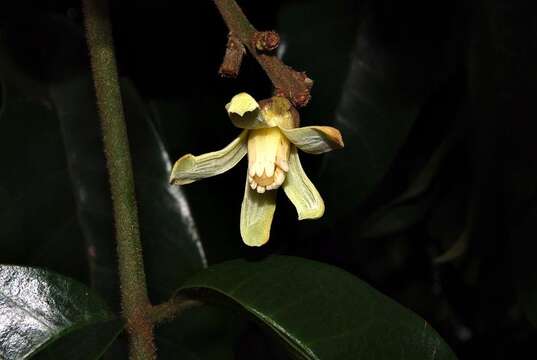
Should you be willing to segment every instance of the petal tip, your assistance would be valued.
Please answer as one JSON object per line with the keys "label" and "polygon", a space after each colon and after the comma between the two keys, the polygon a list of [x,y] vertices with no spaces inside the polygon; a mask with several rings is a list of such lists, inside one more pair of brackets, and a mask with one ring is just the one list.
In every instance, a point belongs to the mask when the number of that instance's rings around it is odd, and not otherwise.
{"label": "petal tip", "polygon": [[343,148],[345,146],[344,143],[341,133],[339,130],[334,128],[335,132],[335,138],[334,136],[336,143],[340,146],[338,147]]}
{"label": "petal tip", "polygon": [[169,183],[173,185],[183,185],[188,184],[194,182],[184,178],[182,175],[185,169],[191,168],[193,166],[193,162],[194,156],[191,154],[186,154],[176,161],[172,169],[170,176]]}
{"label": "petal tip", "polygon": [[253,111],[259,108],[259,105],[255,99],[247,93],[243,92],[234,96],[231,100],[225,107],[229,114],[236,114],[242,117],[245,113]]}
{"label": "petal tip", "polygon": [[271,226],[276,206],[276,192],[272,191],[263,194],[259,194],[250,188],[248,181],[246,181],[244,196],[241,207],[240,222],[240,234],[245,245],[252,247],[258,247],[262,246],[268,242],[270,238]]}
{"label": "petal tip", "polygon": [[325,133],[331,141],[333,149],[334,150],[340,149],[344,147],[344,144],[343,139],[341,133],[337,128],[327,126],[322,128],[324,128]]}
{"label": "petal tip", "polygon": [[339,130],[333,127],[327,126],[310,126],[295,128],[282,128],[280,125],[280,128],[289,141],[290,141],[298,148],[306,153],[315,154],[321,154],[343,148],[344,144],[342,136]]}
{"label": "petal tip", "polygon": [[244,244],[250,247],[260,247],[264,245],[269,241],[270,235],[270,228],[268,233],[263,231],[258,231],[259,229],[248,229],[245,231],[241,231],[241,236]]}
{"label": "petal tip", "polygon": [[321,218],[324,214],[325,209],[323,204],[322,206],[317,209],[310,209],[307,211],[303,211],[299,213],[298,214],[298,220],[313,220]]}
{"label": "petal tip", "polygon": [[266,241],[262,242],[248,242],[244,239],[243,238],[243,243],[249,247],[259,248],[260,247],[264,245],[268,242],[268,238]]}

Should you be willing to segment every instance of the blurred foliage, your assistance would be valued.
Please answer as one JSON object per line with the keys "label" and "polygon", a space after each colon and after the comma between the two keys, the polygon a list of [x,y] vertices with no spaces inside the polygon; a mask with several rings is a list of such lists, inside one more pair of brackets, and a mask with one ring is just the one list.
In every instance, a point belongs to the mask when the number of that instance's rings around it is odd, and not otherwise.
{"label": "blurred foliage", "polygon": [[[316,278],[302,281],[264,266],[266,255],[278,254],[319,261],[346,270],[428,321],[460,358],[525,358],[537,355],[533,345],[537,337],[537,267],[534,260],[537,181],[536,112],[532,99],[537,92],[535,21],[530,2],[462,0],[444,4],[388,0],[279,0],[268,5],[252,0],[238,1],[258,29],[278,29],[283,39],[280,54],[286,63],[307,73],[315,82],[310,106],[301,110],[302,125],[325,124],[341,128],[346,148],[323,157],[304,157],[304,167],[326,199],[326,217],[316,222],[297,223],[295,209],[286,201],[279,202],[269,245],[258,250],[243,247],[238,230],[245,164],[221,176],[181,188],[167,185],[170,162],[187,152],[198,154],[223,147],[239,130],[231,126],[222,107],[236,92],[247,91],[257,98],[270,97],[270,82],[250,56],[246,57],[238,79],[220,79],[217,74],[228,33],[211,1],[112,1],[115,41],[132,152],[150,297],[155,304],[165,300],[186,281],[203,280],[206,287],[226,293],[248,270],[270,277],[263,289],[248,285],[271,306],[260,310],[269,318],[254,322],[235,306],[212,304],[196,309],[157,329],[157,342],[162,358],[207,359],[285,359],[289,344],[273,326],[290,326],[286,321],[267,327],[279,305],[269,303],[278,296],[299,296],[292,291],[320,286],[344,286],[345,280],[329,278],[326,265],[312,266]],[[36,276],[39,283],[59,286],[53,271],[90,285],[113,309],[118,310],[118,290],[110,202],[79,1],[63,0],[40,2],[22,0],[0,4],[0,263],[47,268],[47,272],[7,266]],[[368,296],[382,296],[373,290],[360,294],[349,281],[349,290],[339,289],[338,294],[356,316],[368,315],[359,302]],[[101,342],[88,327],[51,345],[49,358],[58,358],[82,337]],[[125,358],[123,335],[108,350],[107,358]],[[221,282],[210,275],[212,267],[189,280],[198,270],[221,262]],[[79,296],[83,285],[56,290],[66,298]],[[117,336],[115,319],[99,330],[113,340]],[[0,320],[6,313],[2,307],[9,302],[4,292],[0,294]],[[386,302],[409,313],[409,324],[420,318],[383,297]],[[246,310],[259,305],[248,298]],[[237,293],[228,296],[243,303]]]}

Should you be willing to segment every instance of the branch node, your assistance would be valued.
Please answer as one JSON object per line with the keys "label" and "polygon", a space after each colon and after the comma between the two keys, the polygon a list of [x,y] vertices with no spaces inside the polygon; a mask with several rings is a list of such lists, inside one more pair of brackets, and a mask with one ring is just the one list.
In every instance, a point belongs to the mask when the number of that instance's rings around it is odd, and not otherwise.
{"label": "branch node", "polygon": [[289,99],[295,107],[299,108],[307,105],[311,98],[311,89],[313,85],[313,80],[308,77],[305,72],[300,72],[293,69],[287,66],[288,71],[288,75],[293,81],[290,83],[295,84],[300,84],[300,86],[294,87],[281,87],[275,88],[274,95],[285,97]]}
{"label": "branch node", "polygon": [[271,52],[275,50],[279,46],[280,42],[280,38],[279,34],[274,31],[256,31],[253,36],[253,44],[256,49],[261,52]]}
{"label": "branch node", "polygon": [[179,296],[171,299],[166,302],[159,305],[153,306],[149,314],[149,315],[154,323],[157,324],[165,322],[170,321],[184,313],[186,311],[192,308],[203,305],[204,304],[200,301]]}
{"label": "branch node", "polygon": [[231,32],[228,35],[228,41],[226,46],[226,50],[223,61],[219,69],[219,74],[223,77],[231,78],[235,78],[238,76],[244,55],[246,54],[246,50],[240,39]]}
{"label": "branch node", "polygon": [[302,107],[306,106],[311,98],[311,95],[309,91],[304,91],[306,92],[295,94],[293,95],[291,100],[293,104],[297,107]]}
{"label": "branch node", "polygon": [[[284,64],[276,55],[273,50],[276,49],[279,43],[279,35],[273,31],[256,31],[255,27],[251,24],[235,0],[213,0],[223,18],[228,28],[248,50],[249,52],[261,66],[273,84],[276,93],[287,98],[297,107],[305,107],[311,98],[310,91],[313,81],[304,74],[306,73],[299,72]],[[226,73],[221,71],[221,74]]]}

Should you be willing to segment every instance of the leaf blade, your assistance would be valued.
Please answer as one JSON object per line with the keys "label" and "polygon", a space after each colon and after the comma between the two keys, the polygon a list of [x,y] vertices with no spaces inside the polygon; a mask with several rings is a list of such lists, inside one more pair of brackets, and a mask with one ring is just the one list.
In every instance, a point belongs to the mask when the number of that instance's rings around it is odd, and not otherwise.
{"label": "leaf blade", "polygon": [[415,358],[429,358],[434,352],[437,359],[456,359],[450,349],[429,325],[410,311],[397,304],[348,273],[334,267],[304,259],[281,256],[273,256],[260,262],[249,262],[242,260],[231,261],[211,267],[188,281],[180,290],[191,296],[207,296],[207,292],[215,292],[240,306],[258,320],[272,329],[304,359],[340,359],[359,358],[358,354],[374,356],[378,359]]}

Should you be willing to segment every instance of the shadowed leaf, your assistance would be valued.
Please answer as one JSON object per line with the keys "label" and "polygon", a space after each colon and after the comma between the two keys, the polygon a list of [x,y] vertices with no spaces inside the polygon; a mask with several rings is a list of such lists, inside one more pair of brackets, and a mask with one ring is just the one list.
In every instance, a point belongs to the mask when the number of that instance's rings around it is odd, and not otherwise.
{"label": "shadowed leaf", "polygon": [[295,355],[303,359],[349,359],[353,358],[398,359],[455,359],[454,354],[439,336],[423,319],[386,297],[345,271],[317,262],[293,257],[273,256],[262,261],[252,262],[241,260],[230,261],[211,267],[190,279],[179,291],[192,297],[213,298],[237,305],[258,321],[273,330]]}

